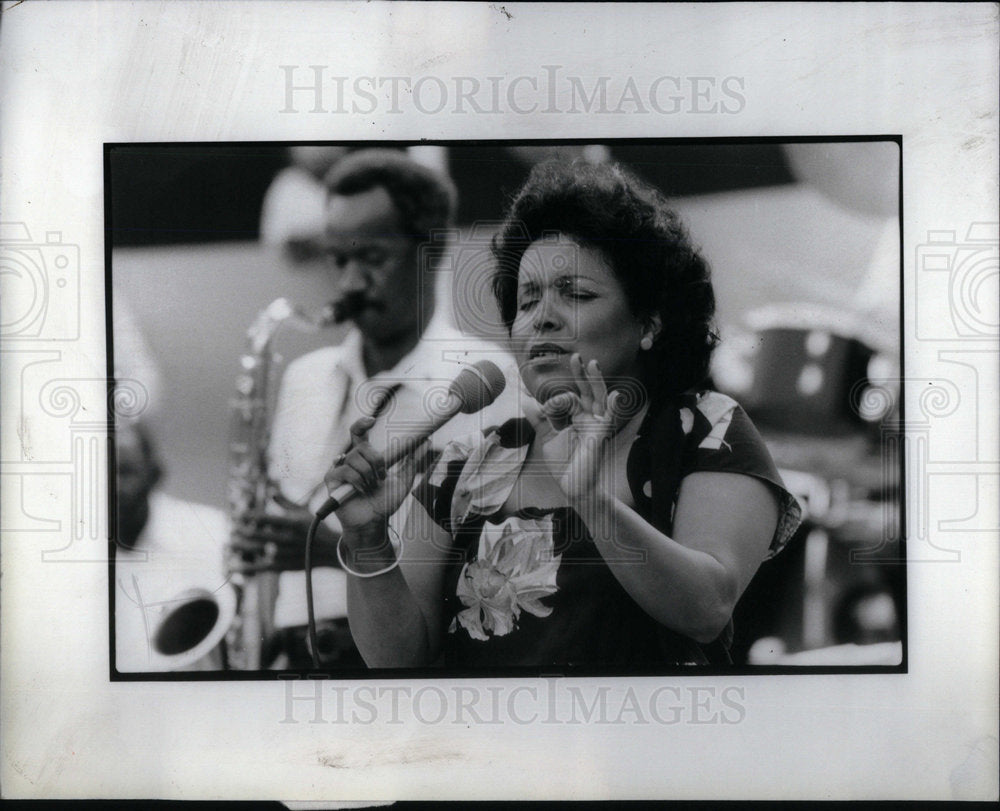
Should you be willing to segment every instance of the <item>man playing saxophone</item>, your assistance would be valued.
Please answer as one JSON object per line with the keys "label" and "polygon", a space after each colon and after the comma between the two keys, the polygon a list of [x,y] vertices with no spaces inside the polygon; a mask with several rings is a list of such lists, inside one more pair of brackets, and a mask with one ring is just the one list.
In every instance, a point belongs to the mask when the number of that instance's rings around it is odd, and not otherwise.
{"label": "man playing saxophone", "polygon": [[[288,366],[279,389],[271,435],[269,472],[278,489],[278,514],[255,517],[240,524],[237,543],[247,551],[269,549],[268,565],[280,573],[273,620],[279,637],[274,658],[265,667],[300,669],[314,666],[307,639],[307,611],[303,565],[306,532],[314,511],[328,496],[322,480],[331,463],[351,445],[350,426],[363,416],[377,417],[367,436],[375,447],[384,447],[408,425],[426,423],[429,404],[465,364],[489,357],[503,367],[511,362],[499,347],[456,331],[435,307],[436,273],[444,250],[436,236],[451,226],[457,195],[450,180],[397,150],[365,150],[348,155],[332,168],[326,179],[325,251],[337,321],[353,323],[342,343],[303,355]],[[363,667],[347,625],[346,577],[335,556],[340,527],[334,514],[321,527],[312,550],[314,598],[319,651],[325,667]],[[508,392],[485,411],[453,419],[431,437],[431,448],[441,449],[449,440],[504,421],[516,414],[516,393]],[[406,503],[389,524],[401,523]]]}

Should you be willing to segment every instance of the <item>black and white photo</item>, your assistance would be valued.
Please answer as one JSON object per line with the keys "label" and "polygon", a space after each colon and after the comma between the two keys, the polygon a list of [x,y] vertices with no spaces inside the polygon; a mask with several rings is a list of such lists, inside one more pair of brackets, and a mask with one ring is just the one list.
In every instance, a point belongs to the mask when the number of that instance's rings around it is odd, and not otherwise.
{"label": "black and white photo", "polygon": [[[800,141],[260,146],[109,145],[110,289],[131,314],[113,360],[122,385],[168,394],[125,423],[117,467],[132,470],[131,431],[145,434],[146,465],[156,465],[152,435],[173,452],[155,506],[172,491],[205,530],[138,542],[126,531],[150,511],[126,480],[116,485],[119,561],[114,579],[116,671],[316,671],[364,676],[398,669],[502,675],[557,668],[569,674],[658,674],[692,665],[727,670],[780,665],[901,666],[905,597],[898,469],[893,469],[899,403],[898,139]],[[489,368],[496,377],[447,414],[448,385],[470,369]],[[339,484],[354,498],[318,525],[305,569],[310,519]],[[835,253],[810,237],[841,222]],[[289,346],[287,332],[305,333],[315,348]],[[703,223],[695,238],[678,210]],[[257,295],[221,304],[235,290]],[[164,307],[163,285],[176,289]]]}
{"label": "black and white photo", "polygon": [[10,2],[0,6],[0,497],[2,788],[4,799],[254,800],[317,805],[447,799],[996,800],[998,796],[998,465],[998,20],[994,4],[269,2]]}

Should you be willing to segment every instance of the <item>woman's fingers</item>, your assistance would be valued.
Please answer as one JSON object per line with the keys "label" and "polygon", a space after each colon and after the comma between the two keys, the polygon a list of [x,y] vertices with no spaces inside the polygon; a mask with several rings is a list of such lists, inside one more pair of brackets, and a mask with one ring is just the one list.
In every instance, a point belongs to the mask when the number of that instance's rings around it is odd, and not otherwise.
{"label": "woman's fingers", "polygon": [[592,388],[579,353],[573,353],[570,358],[570,370],[573,377],[573,381],[579,393],[579,398],[582,408],[587,412],[592,412],[593,406],[593,395]]}
{"label": "woman's fingers", "polygon": [[332,469],[325,478],[325,483],[331,492],[338,484],[349,484],[360,493],[365,493],[369,489],[364,476],[357,470],[353,467],[347,464],[345,459],[345,464],[340,465]]}
{"label": "woman's fingers", "polygon": [[591,359],[585,364],[578,353],[574,353],[570,360],[570,369],[574,379],[574,383],[579,392],[579,401],[584,412],[599,417],[605,417],[608,390],[599,365],[596,359]]}
{"label": "woman's fingers", "polygon": [[355,446],[345,460],[356,453],[366,460],[374,471],[377,478],[385,478],[386,472],[386,465],[384,456],[377,451],[366,441]]}
{"label": "woman's fingers", "polygon": [[616,390],[609,393],[607,400],[607,415],[610,421],[612,429],[615,433],[624,426],[634,414],[634,411],[630,412],[629,406],[625,404],[627,400],[627,395],[621,391]]}
{"label": "woman's fingers", "polygon": [[430,448],[429,440],[425,440],[417,449],[406,455],[390,469],[391,478],[390,483],[392,487],[394,497],[401,501],[410,490],[418,472]]}
{"label": "woman's fingers", "polygon": [[574,415],[582,409],[579,397],[575,394],[570,392],[562,392],[549,398],[542,406],[542,414],[550,423],[555,430],[561,430],[569,425]]}
{"label": "woman's fingers", "polygon": [[358,446],[348,454],[344,461],[344,466],[355,471],[360,477],[364,485],[360,492],[367,493],[377,488],[380,481],[380,477],[375,466],[361,451],[363,446]]}
{"label": "woman's fingers", "polygon": [[549,398],[542,406],[542,410],[548,414],[563,414],[568,416],[577,411],[580,401],[578,396],[570,392],[561,392]]}
{"label": "woman's fingers", "polygon": [[352,444],[358,444],[367,440],[367,431],[373,426],[376,421],[374,417],[367,416],[363,416],[353,423],[349,428],[352,439]]}
{"label": "woman's fingers", "polygon": [[605,416],[605,408],[608,395],[607,388],[596,359],[591,359],[583,369],[591,391],[592,401],[592,413],[599,417]]}
{"label": "woman's fingers", "polygon": [[383,456],[370,446],[367,441],[367,432],[375,422],[374,418],[365,416],[354,422],[350,427],[352,443],[350,451],[339,458],[325,475],[324,480],[330,491],[338,484],[344,483],[349,484],[360,493],[367,493],[377,488],[380,482],[385,476],[385,462]]}

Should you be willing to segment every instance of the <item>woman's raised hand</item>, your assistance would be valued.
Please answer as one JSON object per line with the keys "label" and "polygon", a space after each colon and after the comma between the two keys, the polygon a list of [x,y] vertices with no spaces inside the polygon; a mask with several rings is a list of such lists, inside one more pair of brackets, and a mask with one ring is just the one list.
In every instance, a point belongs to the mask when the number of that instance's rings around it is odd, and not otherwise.
{"label": "woman's raised hand", "polygon": [[608,390],[597,361],[592,359],[585,365],[577,352],[570,357],[570,366],[576,391],[559,393],[549,398],[542,407],[543,414],[560,435],[564,429],[569,432],[569,455],[557,480],[571,501],[586,498],[599,488],[613,493],[613,483],[602,481],[603,462],[610,442],[624,422],[618,406],[620,392]]}
{"label": "woman's raised hand", "polygon": [[411,488],[418,468],[418,461],[427,449],[426,443],[387,470],[384,456],[369,444],[367,435],[375,420],[371,417],[362,417],[351,426],[351,448],[335,461],[324,477],[324,481],[330,493],[342,483],[350,484],[358,494],[341,505],[336,514],[346,532],[384,523],[400,506]]}

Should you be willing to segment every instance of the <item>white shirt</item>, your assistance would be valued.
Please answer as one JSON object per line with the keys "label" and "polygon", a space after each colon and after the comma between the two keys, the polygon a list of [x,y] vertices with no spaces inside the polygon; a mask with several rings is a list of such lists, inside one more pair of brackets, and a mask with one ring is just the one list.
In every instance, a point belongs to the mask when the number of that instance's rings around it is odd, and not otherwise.
{"label": "white shirt", "polygon": [[[444,393],[463,365],[490,359],[504,372],[508,385],[492,405],[475,414],[459,414],[431,436],[431,445],[440,451],[449,440],[496,425],[518,415],[519,381],[511,356],[497,346],[433,320],[413,350],[392,369],[367,379],[362,359],[362,334],[354,328],[340,345],[314,351],[292,362],[283,377],[273,417],[269,472],[285,497],[315,511],[328,495],[322,479],[334,459],[350,445],[349,425],[372,410],[381,390],[399,384],[385,410],[369,433],[369,440],[375,448],[386,448],[388,438],[419,429],[433,412],[433,401]],[[338,618],[347,616],[346,575],[341,569],[319,567],[312,570],[316,619]],[[281,572],[274,620],[277,627],[297,627],[307,624],[304,572]],[[389,521],[397,533],[402,527],[410,500]],[[339,529],[335,515],[327,521],[332,528]]]}

